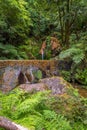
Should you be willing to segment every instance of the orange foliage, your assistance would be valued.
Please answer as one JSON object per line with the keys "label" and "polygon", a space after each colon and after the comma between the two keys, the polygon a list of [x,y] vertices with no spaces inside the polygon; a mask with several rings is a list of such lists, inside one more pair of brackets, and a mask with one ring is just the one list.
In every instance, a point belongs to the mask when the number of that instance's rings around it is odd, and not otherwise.
{"label": "orange foliage", "polygon": [[43,54],[46,47],[46,41],[43,41],[41,48],[39,53],[42,54]]}
{"label": "orange foliage", "polygon": [[[60,43],[58,39],[54,37],[51,37],[51,43],[50,41],[51,50],[60,49],[61,47]],[[43,41],[41,48],[39,53],[42,54],[43,54],[46,47],[46,41]]]}
{"label": "orange foliage", "polygon": [[61,45],[60,47],[60,43],[58,39],[54,37],[51,37],[51,50],[60,49]]}

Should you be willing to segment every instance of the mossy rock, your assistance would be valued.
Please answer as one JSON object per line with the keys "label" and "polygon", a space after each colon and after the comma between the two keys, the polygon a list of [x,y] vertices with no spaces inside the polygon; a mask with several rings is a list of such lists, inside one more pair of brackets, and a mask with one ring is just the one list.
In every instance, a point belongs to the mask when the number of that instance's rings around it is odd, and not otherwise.
{"label": "mossy rock", "polygon": [[49,88],[52,92],[52,94],[57,95],[55,94],[60,94],[58,95],[66,93],[68,89],[73,88],[71,84],[64,80],[62,77],[54,76],[55,77],[41,79],[40,82],[46,84],[44,85],[48,86],[48,90]]}
{"label": "mossy rock", "polygon": [[37,71],[33,73],[36,79],[38,79],[38,80],[42,78],[42,71],[41,70],[37,70]]}

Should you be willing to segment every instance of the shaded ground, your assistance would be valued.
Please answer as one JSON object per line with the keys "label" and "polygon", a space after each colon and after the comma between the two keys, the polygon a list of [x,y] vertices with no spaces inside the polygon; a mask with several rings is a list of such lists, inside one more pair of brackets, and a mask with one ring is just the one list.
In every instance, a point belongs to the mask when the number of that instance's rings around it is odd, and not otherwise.
{"label": "shaded ground", "polygon": [[76,84],[73,86],[78,89],[79,94],[84,97],[87,98],[87,89],[82,88],[82,85]]}

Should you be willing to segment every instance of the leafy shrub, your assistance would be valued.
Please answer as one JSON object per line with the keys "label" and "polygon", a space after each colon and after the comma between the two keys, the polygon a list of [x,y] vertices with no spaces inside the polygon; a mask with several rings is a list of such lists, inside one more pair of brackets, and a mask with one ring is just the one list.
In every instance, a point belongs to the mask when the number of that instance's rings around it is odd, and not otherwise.
{"label": "leafy shrub", "polygon": [[67,58],[67,57],[72,59],[75,64],[78,64],[82,62],[83,59],[84,61],[85,57],[85,53],[87,50],[86,51],[87,48],[85,43],[83,46],[83,43],[78,43],[80,44],[73,45],[68,49],[65,50],[60,53],[59,57],[62,59]]}
{"label": "leafy shrub", "polygon": [[1,43],[0,44],[0,50],[2,57],[0,57],[1,61],[3,59],[18,59],[18,55],[17,48],[10,44],[5,45]]}
{"label": "leafy shrub", "polygon": [[71,130],[71,128],[69,122],[62,116],[61,115],[57,115],[54,111],[45,110],[44,113],[43,117],[45,118],[45,129],[48,130],[58,130],[56,129],[61,130]]}
{"label": "leafy shrub", "polygon": [[82,70],[78,69],[76,71],[75,78],[78,82],[84,85],[87,85],[87,69]]}
{"label": "leafy shrub", "polygon": [[[59,58],[62,59],[68,58],[70,60],[71,59],[73,61],[70,72],[71,74],[71,81],[73,81],[74,83],[75,79],[77,79],[79,80],[80,79],[82,83],[86,85],[87,80],[86,76],[87,78],[86,74],[87,76],[86,72],[87,73],[85,69],[83,68],[86,68],[87,61],[86,56],[87,58],[87,50],[86,41],[84,40],[77,41],[80,42],[71,46],[69,46],[71,47],[65,50],[60,53]],[[81,70],[82,69],[84,69],[84,71],[80,72],[82,71],[78,71],[78,69],[82,66]],[[83,63],[84,65],[85,66],[82,65]],[[67,76],[67,74],[64,75]]]}
{"label": "leafy shrub", "polygon": [[71,123],[72,124],[74,124],[76,121],[78,125],[78,122],[82,123],[84,126],[85,127],[87,127],[86,121],[87,119],[87,99],[81,98],[79,95],[77,90],[71,89],[69,90],[67,90],[67,94],[65,94],[59,97],[55,97],[49,98],[48,99],[47,103],[49,107],[50,108],[55,111],[57,112],[55,113],[61,114],[68,119]]}
{"label": "leafy shrub", "polygon": [[63,70],[62,69],[61,74],[66,81],[70,81],[71,79],[70,78],[71,76],[69,71],[65,71]]}

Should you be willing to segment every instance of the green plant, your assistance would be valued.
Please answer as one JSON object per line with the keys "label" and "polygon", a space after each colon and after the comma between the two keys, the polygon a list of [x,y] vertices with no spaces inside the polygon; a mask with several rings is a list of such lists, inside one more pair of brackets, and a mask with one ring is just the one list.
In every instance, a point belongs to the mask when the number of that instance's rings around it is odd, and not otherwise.
{"label": "green plant", "polygon": [[[26,93],[17,89],[9,93],[4,95],[1,92],[0,95],[0,109],[1,107],[0,115],[5,116],[10,118],[18,123],[19,123],[29,128],[31,128],[37,130],[42,130],[43,128],[47,130],[51,130],[53,128],[55,130],[57,130],[59,128],[61,130],[70,130],[71,128],[68,121],[62,116],[61,115],[59,116],[53,111],[52,111],[46,106],[45,101],[47,100],[47,96],[46,96],[48,92],[42,93],[33,94],[33,95]],[[65,126],[66,124],[66,128]]]}
{"label": "green plant", "polygon": [[59,115],[58,115],[53,111],[45,110],[43,116],[45,119],[45,129],[48,130],[53,130],[51,129],[56,130],[58,129],[59,130],[71,130],[71,127],[69,123],[63,116]]}
{"label": "green plant", "polygon": [[[81,38],[79,42],[80,42],[80,43],[70,46],[70,48],[65,50],[60,53],[59,58],[61,59],[65,59],[66,58],[70,60],[70,58],[73,62],[71,66],[71,71],[70,69],[71,73],[70,71],[71,75],[71,81],[75,82],[75,76],[77,67],[78,68],[80,68],[80,66],[82,66],[82,67],[82,68],[80,69],[86,68],[87,61],[86,56],[87,58],[87,48],[85,38],[82,42],[81,40]],[[84,65],[83,67],[82,64],[84,63]],[[85,74],[84,76],[86,76]],[[85,78],[86,80],[86,77]]]}
{"label": "green plant", "polygon": [[42,71],[40,70],[35,71],[37,72],[33,72],[34,75],[37,80],[40,80],[42,77]]}
{"label": "green plant", "polygon": [[76,71],[75,78],[78,82],[84,85],[87,85],[87,69],[82,70],[78,69]]}
{"label": "green plant", "polygon": [[70,80],[71,76],[71,75],[69,71],[65,71],[63,70],[62,69],[61,74],[66,81],[70,81],[71,79]]}
{"label": "green plant", "polygon": [[[8,58],[12,59],[15,58],[13,59],[18,59],[19,55],[18,56],[17,48],[14,46],[10,44],[5,45],[1,43],[0,44],[0,51],[4,59],[5,58],[6,59],[10,59]],[[2,58],[2,57],[0,58],[1,60]]]}
{"label": "green plant", "polygon": [[[86,110],[87,104],[87,99],[82,98],[78,95],[77,91],[74,91],[74,88],[67,90],[67,95],[57,96],[52,96],[48,91],[31,94],[28,93],[23,91],[16,88],[12,91],[6,94],[0,93],[0,115],[3,116],[7,117],[14,121],[15,122],[33,130],[43,130],[41,129],[50,130],[71,130],[75,128],[77,128],[78,124],[81,123],[82,123],[81,128],[84,128],[85,129],[87,125],[86,122],[87,108]],[[77,122],[77,126],[75,123],[75,127],[74,128],[74,123]],[[82,130],[84,129],[80,129]]]}
{"label": "green plant", "polygon": [[59,56],[61,60],[62,59],[67,58],[71,58],[75,64],[79,64],[80,63],[85,59],[87,48],[86,44],[80,43],[72,46],[68,49],[66,49],[66,50],[61,52]]}
{"label": "green plant", "polygon": [[79,95],[77,90],[72,89],[68,89],[67,92],[67,94],[65,94],[59,97],[53,97],[48,99],[47,103],[49,107],[51,107],[52,110],[56,111],[56,113],[61,114],[65,117],[70,121],[70,123],[74,125],[75,122],[78,122],[76,123],[81,122],[83,125],[85,129],[87,126],[86,122],[87,120],[87,98],[85,99],[80,97],[80,95]]}

